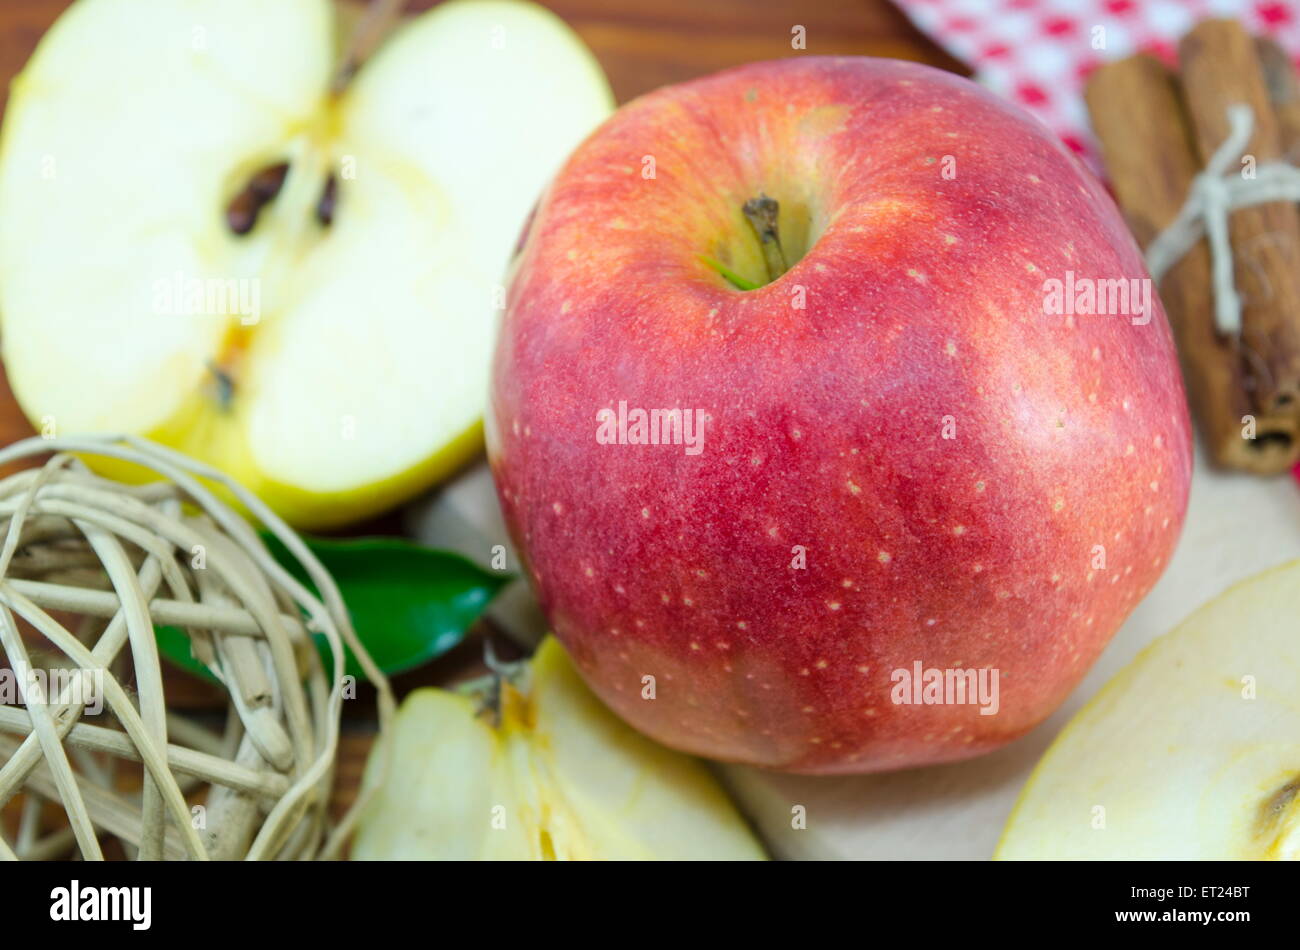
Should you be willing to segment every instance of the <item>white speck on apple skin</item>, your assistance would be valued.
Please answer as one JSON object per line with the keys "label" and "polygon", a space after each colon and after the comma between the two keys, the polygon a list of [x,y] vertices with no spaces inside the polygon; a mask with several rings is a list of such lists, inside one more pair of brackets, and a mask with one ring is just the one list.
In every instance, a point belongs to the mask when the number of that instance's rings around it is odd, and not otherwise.
{"label": "white speck on apple skin", "polygon": [[882,550],[878,552],[877,559],[882,564],[888,564],[892,559],[891,553]]}

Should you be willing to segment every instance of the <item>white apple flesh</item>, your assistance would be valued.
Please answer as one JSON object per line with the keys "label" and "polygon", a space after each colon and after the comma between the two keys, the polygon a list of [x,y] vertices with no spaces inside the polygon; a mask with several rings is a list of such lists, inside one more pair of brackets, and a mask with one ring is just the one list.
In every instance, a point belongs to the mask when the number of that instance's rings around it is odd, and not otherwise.
{"label": "white apple flesh", "polygon": [[[226,469],[302,527],[333,526],[388,507],[459,465],[476,447],[503,272],[529,209],[564,156],[612,107],[609,89],[594,59],[562,22],[538,6],[507,0],[456,0],[402,26],[363,67],[342,95],[330,90],[337,65],[334,8],[325,0],[79,1],[57,22],[12,87],[0,160],[0,295],[5,362],[15,394],[34,425],[63,434],[110,430],[149,435]],[[287,177],[246,236],[228,228],[224,209],[257,171],[287,162]],[[316,210],[331,178],[337,194],[333,219],[324,224]]]}
{"label": "white apple flesh", "polygon": [[520,689],[503,683],[499,724],[490,724],[470,697],[436,689],[419,690],[407,698],[396,720],[387,775],[382,755],[372,756],[364,784],[377,796],[363,814],[352,857],[369,860],[607,859],[740,860],[762,859],[763,851],[714,778],[700,762],[652,743],[619,720],[585,687],[560,643],[547,637],[531,661]]}

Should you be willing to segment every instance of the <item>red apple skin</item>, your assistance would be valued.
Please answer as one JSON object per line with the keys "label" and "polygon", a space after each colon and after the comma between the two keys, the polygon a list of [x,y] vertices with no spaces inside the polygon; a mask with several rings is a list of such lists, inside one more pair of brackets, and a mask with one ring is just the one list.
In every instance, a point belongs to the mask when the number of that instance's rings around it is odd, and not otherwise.
{"label": "red apple skin", "polygon": [[[495,361],[488,425],[489,453],[505,518],[548,619],[592,688],[632,726],[672,747],[713,758],[806,773],[872,772],[963,759],[994,749],[1030,730],[1062,702],[1169,561],[1184,516],[1192,464],[1189,423],[1173,341],[1160,303],[1145,326],[1124,315],[1070,316],[1044,313],[1045,279],[1147,277],[1140,254],[1106,192],[1036,120],[963,79],[913,64],[873,59],[808,57],[747,66],[650,94],[625,106],[576,151],[543,197],[516,260]],[[811,250],[774,283],[742,293],[699,260],[702,254],[731,263],[756,246],[739,206],[759,193],[820,209],[826,224]],[[678,446],[599,444],[596,413],[622,400],[630,407],[701,409],[711,416],[700,455]],[[891,702],[892,671],[924,667],[999,669],[1000,711],[981,716],[977,705],[904,705]]]}

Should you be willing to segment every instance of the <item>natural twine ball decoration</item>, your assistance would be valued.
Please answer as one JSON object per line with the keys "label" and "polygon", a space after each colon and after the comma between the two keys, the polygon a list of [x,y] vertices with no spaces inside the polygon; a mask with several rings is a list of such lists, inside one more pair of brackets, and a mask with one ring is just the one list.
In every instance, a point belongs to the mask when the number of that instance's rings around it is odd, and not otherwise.
{"label": "natural twine ball decoration", "polygon": [[[0,836],[0,859],[64,857],[78,851],[83,859],[103,859],[102,842],[116,837],[127,855],[145,859],[307,859],[337,856],[365,802],[361,798],[333,829],[326,813],[333,780],[345,684],[343,646],[346,642],[378,691],[381,736],[395,708],[388,684],[357,639],[336,583],[299,537],[253,494],[206,464],[130,435],[27,439],[0,450],[0,464],[54,452],[48,464],[0,480],[0,652],[22,697],[19,705],[0,705],[0,811],[23,792],[16,841]],[[176,627],[188,633],[193,655],[209,668],[230,695],[224,730],[219,733],[166,707],[154,624]],[[200,479],[220,484],[296,557],[323,597],[318,599],[274,560],[249,522],[217,497]],[[130,486],[94,474],[78,456],[101,456],[145,466],[162,480]],[[68,826],[40,832],[44,802],[61,803]],[[327,670],[310,634],[323,634],[334,659]],[[17,617],[27,622],[40,637],[22,637]],[[104,709],[92,724],[83,715],[99,704]]]}

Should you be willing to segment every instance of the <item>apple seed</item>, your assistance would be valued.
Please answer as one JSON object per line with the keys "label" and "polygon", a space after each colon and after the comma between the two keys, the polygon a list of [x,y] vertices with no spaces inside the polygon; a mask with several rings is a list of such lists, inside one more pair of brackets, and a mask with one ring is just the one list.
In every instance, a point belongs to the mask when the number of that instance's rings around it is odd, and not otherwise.
{"label": "apple seed", "polygon": [[227,206],[226,214],[227,223],[233,233],[242,236],[248,234],[254,226],[262,208],[277,196],[287,176],[289,168],[288,163],[279,163],[263,168],[253,175],[244,189],[237,193]]}

